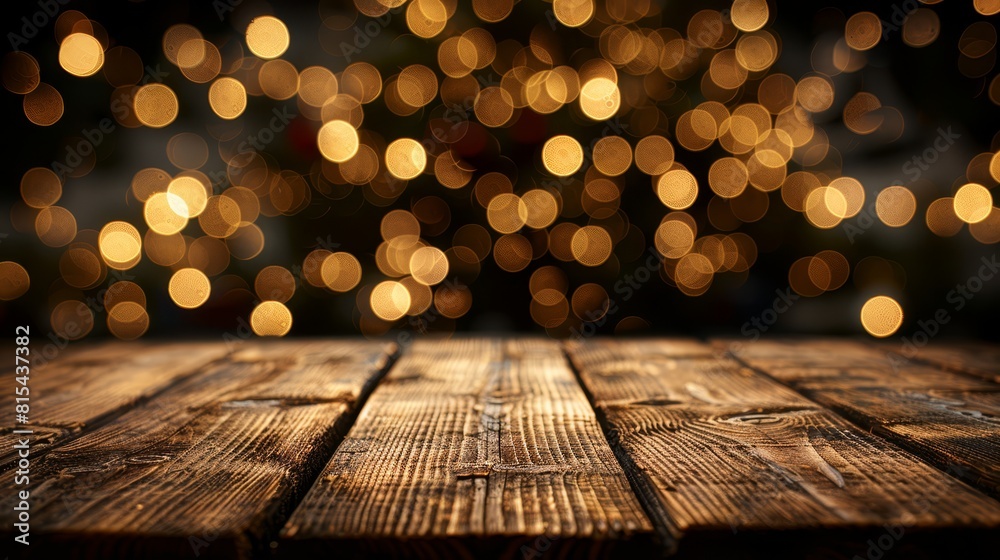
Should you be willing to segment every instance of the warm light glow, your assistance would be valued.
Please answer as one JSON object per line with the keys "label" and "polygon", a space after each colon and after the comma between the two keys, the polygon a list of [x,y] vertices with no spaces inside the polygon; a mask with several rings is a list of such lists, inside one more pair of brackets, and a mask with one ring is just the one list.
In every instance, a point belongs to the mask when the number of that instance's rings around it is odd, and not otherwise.
{"label": "warm light glow", "polygon": [[273,59],[282,55],[288,48],[290,41],[288,29],[282,21],[272,16],[261,16],[252,20],[246,29],[246,38],[247,46],[254,55],[264,59]]}
{"label": "warm light glow", "polygon": [[903,318],[903,311],[901,306],[893,299],[887,296],[875,296],[865,303],[861,311],[861,319],[862,325],[867,332],[873,336],[882,338],[890,336],[896,332],[902,324]]}
{"label": "warm light glow", "polygon": [[695,178],[689,171],[678,169],[663,174],[656,182],[656,191],[662,203],[669,208],[676,210],[680,210],[690,207],[698,196],[698,186]]}
{"label": "warm light glow", "polygon": [[73,33],[65,38],[60,45],[59,54],[59,62],[61,67],[69,73],[75,76],[82,77],[90,76],[98,72],[104,64],[104,53],[101,43],[94,37],[85,33]]}
{"label": "warm light glow", "polygon": [[246,108],[247,102],[246,89],[238,80],[228,77],[223,77],[213,82],[209,90],[209,102],[214,113],[221,118],[229,120],[239,117]]}
{"label": "warm light glow", "polygon": [[891,186],[881,191],[876,200],[876,212],[880,220],[889,227],[901,227],[907,224],[914,216],[916,209],[916,200],[913,194],[906,187],[898,186]]}
{"label": "warm light glow", "polygon": [[567,135],[560,135],[550,139],[544,144],[542,152],[542,161],[547,171],[557,176],[564,177],[576,173],[583,164],[583,152],[579,142]]}
{"label": "warm light glow", "polygon": [[588,117],[594,120],[607,120],[614,116],[619,110],[621,103],[621,95],[616,83],[606,77],[599,77],[585,82],[581,88],[579,100],[581,111]]}
{"label": "warm light glow", "polygon": [[101,256],[110,267],[121,270],[126,270],[137,264],[141,254],[141,237],[137,229],[127,222],[117,221],[109,223],[102,228],[99,234],[99,244]]}
{"label": "warm light glow", "polygon": [[184,200],[176,194],[160,192],[154,194],[148,198],[144,206],[144,213],[145,221],[152,231],[162,235],[170,235],[182,231],[188,222],[188,207]]}
{"label": "warm light glow", "polygon": [[409,264],[410,273],[417,282],[429,286],[435,285],[443,281],[447,275],[449,268],[447,259],[444,252],[437,248],[433,247],[423,247],[413,252],[410,259]]}
{"label": "warm light glow", "polygon": [[983,221],[987,218],[992,210],[993,199],[990,191],[983,186],[975,183],[970,183],[961,187],[956,193],[953,200],[955,214],[964,222],[971,224]]}
{"label": "warm light glow", "polygon": [[387,146],[385,157],[386,167],[393,176],[399,179],[406,180],[416,178],[424,171],[426,164],[426,153],[422,145],[414,139],[402,138],[394,141]]}
{"label": "warm light glow", "polygon": [[410,306],[411,300],[409,293],[405,286],[399,282],[389,281],[384,281],[375,286],[371,292],[370,301],[373,312],[380,318],[387,321],[396,321],[405,315]]}
{"label": "warm light glow", "polygon": [[287,335],[292,326],[292,317],[291,313],[285,305],[278,301],[263,301],[252,311],[250,322],[254,333],[259,336],[270,336],[281,337]]}
{"label": "warm light glow", "polygon": [[209,279],[202,271],[194,268],[183,268],[174,273],[169,282],[168,290],[171,298],[178,307],[189,309],[200,307],[208,300],[211,290]]}
{"label": "warm light glow", "polygon": [[28,273],[20,264],[10,261],[0,262],[0,300],[7,301],[16,299],[26,293],[30,285],[30,281]]}
{"label": "warm light glow", "polygon": [[169,182],[167,193],[167,202],[174,213],[189,218],[194,218],[203,212],[207,204],[209,191],[204,183],[192,176],[180,176]]}
{"label": "warm light glow", "polygon": [[162,128],[172,123],[178,115],[178,100],[176,94],[168,87],[162,84],[149,84],[141,87],[135,95],[133,102],[136,118],[143,124],[152,128]]}
{"label": "warm light glow", "polygon": [[337,252],[326,256],[322,262],[320,273],[323,282],[327,288],[336,292],[347,292],[356,287],[362,278],[362,268],[357,258],[347,252]]}
{"label": "warm light glow", "polygon": [[338,163],[342,163],[348,161],[358,153],[359,145],[357,130],[347,122],[340,120],[334,120],[324,124],[319,130],[317,141],[320,152],[326,159]]}

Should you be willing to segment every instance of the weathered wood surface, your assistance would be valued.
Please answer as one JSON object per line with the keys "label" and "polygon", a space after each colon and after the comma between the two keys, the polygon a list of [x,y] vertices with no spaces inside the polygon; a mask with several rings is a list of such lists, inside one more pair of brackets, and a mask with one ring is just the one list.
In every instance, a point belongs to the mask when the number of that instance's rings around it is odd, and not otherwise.
{"label": "weathered wood surface", "polygon": [[[383,378],[396,348],[391,344],[353,340],[246,341],[231,350],[225,343],[148,342],[73,345],[32,373],[31,557],[104,558],[298,558],[302,557],[535,558],[659,557],[672,550],[678,557],[773,558],[980,557],[976,550],[1000,547],[1000,503],[982,492],[997,494],[1000,405],[994,347],[972,345],[929,346],[905,360],[886,344],[828,339],[772,342],[608,339],[560,343],[542,340],[465,339],[417,342]],[[0,433],[1,486],[13,489],[11,427]],[[10,544],[13,491],[0,494],[0,537]],[[25,550],[6,548],[0,557],[23,558]]]}
{"label": "weathered wood surface", "polygon": [[[159,343],[138,342],[129,344],[113,343],[75,346],[71,343],[61,354],[53,356],[38,368],[40,357],[37,352],[29,366],[30,411],[28,428],[34,431],[32,451],[36,456],[52,446],[76,436],[84,429],[106,420],[155,395],[184,377],[194,375],[207,364],[224,356],[228,352],[224,345],[212,343]],[[11,431],[24,427],[6,423],[0,434],[0,470],[9,470],[16,456],[14,446],[18,437]]]}
{"label": "weathered wood surface", "polygon": [[904,363],[909,361],[924,362],[942,367],[948,370],[972,375],[990,381],[1000,383],[1000,346],[966,342],[951,342],[939,344],[931,343],[919,346],[909,342],[908,344],[894,343],[879,344],[879,348],[898,356],[895,361]]}
{"label": "weathered wood surface", "polygon": [[[878,538],[884,526],[957,527],[1000,527],[1000,504],[875,436],[869,434],[785,386],[728,359],[713,357],[709,345],[661,340],[624,341],[592,340],[567,343],[568,351],[618,453],[657,526],[679,542],[682,553],[690,540],[711,546],[732,537],[779,532],[780,547],[756,551],[764,557],[786,556],[796,532],[825,529],[801,543],[815,553],[818,546],[829,546],[848,556],[865,554],[865,546],[846,542],[844,530],[854,530]],[[819,353],[814,359],[837,361],[837,357]]]}
{"label": "weathered wood surface", "polygon": [[620,548],[612,553],[608,545],[644,547],[651,536],[651,526],[604,437],[586,397],[572,373],[558,343],[541,340],[506,341],[475,339],[415,343],[376,389],[322,475],[283,529],[279,550],[294,558],[304,554],[335,553],[340,557],[403,554],[425,557],[560,557],[575,551],[591,556],[626,553]]}
{"label": "weathered wood surface", "polygon": [[[393,345],[358,341],[283,341],[279,342],[247,342],[226,360],[214,363],[125,414],[53,450],[32,464],[31,554],[54,553],[73,558],[243,558],[265,554],[262,550],[309,486],[351,420],[353,412],[387,366]],[[140,361],[132,365],[132,376],[161,376],[161,365]],[[0,507],[11,512],[13,495],[5,492]],[[10,471],[0,479],[4,488],[13,488]],[[4,542],[11,542],[10,525],[4,524]],[[180,360],[185,353],[173,350],[174,359]]]}
{"label": "weathered wood surface", "polygon": [[[885,350],[848,342],[826,342],[827,348],[818,351],[816,340],[774,342],[762,341],[747,347],[741,356],[742,360],[877,434],[920,456],[929,462],[996,497],[1000,497],[1000,385],[914,361],[879,361]],[[942,350],[934,355],[949,355],[973,359],[968,352]],[[840,366],[827,363],[827,355],[837,356]]]}

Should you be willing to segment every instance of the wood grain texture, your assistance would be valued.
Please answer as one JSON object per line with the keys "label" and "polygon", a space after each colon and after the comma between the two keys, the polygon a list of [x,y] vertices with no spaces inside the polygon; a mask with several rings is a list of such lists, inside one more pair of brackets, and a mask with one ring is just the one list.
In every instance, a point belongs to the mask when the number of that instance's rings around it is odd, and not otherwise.
{"label": "wood grain texture", "polygon": [[594,556],[617,541],[642,544],[651,535],[651,526],[606,441],[591,408],[556,342],[540,340],[472,340],[415,342],[372,395],[318,481],[284,527],[281,547],[290,557],[334,551],[343,557],[401,554],[431,557],[532,557],[581,548]]}
{"label": "wood grain texture", "polygon": [[933,364],[951,371],[972,375],[988,381],[1000,383],[1000,346],[980,343],[957,341],[950,341],[946,343],[933,342],[919,347],[912,342],[906,344],[896,343],[880,343],[878,347],[899,356],[898,361],[902,362],[911,361]]}
{"label": "wood grain texture", "polygon": [[[57,553],[76,558],[245,558],[262,554],[270,538],[311,483],[350,421],[353,412],[387,366],[393,345],[358,341],[245,342],[229,359],[215,363],[114,420],[52,451],[32,464],[32,553]],[[11,494],[3,495],[3,511],[11,511]],[[132,371],[137,375],[156,375],[158,371]],[[0,483],[12,487],[11,472]]]}
{"label": "wood grain texture", "polygon": [[[814,341],[760,342],[747,349],[741,359],[815,400],[833,409],[863,427],[895,443],[995,497],[1000,497],[1000,385],[918,362],[898,361],[859,365],[866,355],[877,359],[885,350],[851,342],[838,342],[834,354],[852,357],[842,366],[816,365],[818,359]],[[929,349],[929,354],[940,356],[950,355],[972,360],[972,356],[961,350],[934,351]],[[771,357],[776,351],[783,355],[775,360]],[[797,356],[797,362],[788,358],[789,353]]]}
{"label": "wood grain texture", "polygon": [[[138,402],[154,395],[187,376],[193,375],[203,366],[226,355],[225,345],[210,343],[182,343],[116,342],[90,345],[68,346],[61,354],[54,356],[42,367],[32,367],[28,384],[30,391],[30,429],[34,430],[32,452],[37,455],[46,449],[79,435],[82,430],[120,414]],[[17,438],[10,432],[15,428],[7,424],[0,432],[0,470],[9,470],[17,454],[13,448]]]}
{"label": "wood grain texture", "polygon": [[[567,350],[609,433],[611,440],[659,529],[680,542],[679,552],[691,551],[690,542],[719,547],[730,537],[776,534],[782,546],[756,552],[768,557],[795,556],[788,547],[800,533],[823,530],[799,543],[814,552],[822,545],[838,549],[840,553],[865,555],[864,545],[848,544],[844,530],[877,536],[886,524],[932,528],[965,526],[987,528],[1000,526],[1000,505],[909,454],[864,431],[778,382],[727,359],[712,357],[709,345],[693,353],[688,340],[681,351],[674,341],[654,340],[633,341],[595,340],[567,343]],[[820,362],[835,359],[817,352],[809,357]],[[728,549],[725,554],[746,555],[748,550]]]}

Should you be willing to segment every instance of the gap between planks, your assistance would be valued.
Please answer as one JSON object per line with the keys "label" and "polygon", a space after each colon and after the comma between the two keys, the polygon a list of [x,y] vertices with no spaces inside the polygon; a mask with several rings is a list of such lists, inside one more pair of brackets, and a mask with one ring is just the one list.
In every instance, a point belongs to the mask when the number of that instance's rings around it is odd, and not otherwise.
{"label": "gap between planks", "polygon": [[[1000,498],[1000,429],[995,419],[1000,412],[1000,386],[980,375],[942,364],[939,360],[905,359],[885,347],[840,340],[797,340],[762,341],[737,355],[727,352],[731,358],[833,410],[862,428],[910,452],[949,475],[972,485],[995,498]],[[943,347],[933,352],[951,357],[950,362],[964,362],[969,353],[957,348]],[[725,341],[716,341],[717,347]]]}
{"label": "gap between planks", "polygon": [[[881,437],[870,434],[794,390],[731,359],[718,356],[710,345],[692,340],[661,339],[629,340],[601,339],[567,343],[570,359],[636,492],[658,527],[679,541],[679,553],[730,543],[724,554],[742,553],[734,541],[778,530],[785,545],[797,538],[804,551],[827,545],[831,550],[864,553],[864,538],[880,536],[884,524],[917,522],[919,530],[983,530],[1000,525],[1000,505]],[[848,529],[854,542],[839,542]],[[919,537],[907,539],[907,545],[917,545]]]}
{"label": "gap between planks", "polygon": [[[214,351],[203,343],[173,343],[163,344],[110,342],[90,345],[84,348],[71,348],[68,355],[58,362],[49,361],[44,368],[32,373],[44,379],[28,382],[32,392],[32,419],[41,416],[41,421],[30,422],[33,460],[41,459],[52,450],[69,443],[94,431],[180,385],[204,369],[216,366],[229,358],[231,352]],[[176,362],[175,355],[167,351],[177,346],[189,348],[195,346],[194,353],[185,354],[180,364],[175,363],[159,373],[167,380],[157,385],[156,379],[135,381],[133,368],[154,366],[161,356]],[[0,431],[0,475],[10,470],[16,465],[15,436],[11,427]],[[85,382],[87,368],[102,370],[102,382],[86,382],[84,388],[70,399],[65,399],[67,375],[71,384]],[[55,403],[49,403],[53,390],[62,389]],[[95,400],[99,402],[96,412],[91,412],[87,405]],[[60,376],[58,383],[49,381],[49,376]],[[152,353],[141,352],[141,348],[152,346]],[[118,355],[117,351],[123,348],[131,350]],[[154,363],[143,363],[143,359]]]}
{"label": "gap between planks", "polygon": [[32,464],[32,474],[42,482],[31,487],[38,496],[32,510],[33,552],[46,552],[83,558],[126,557],[157,558],[198,557],[242,558],[265,557],[273,536],[306,493],[352,423],[354,414],[393,363],[399,348],[388,343],[317,341],[251,343],[189,376],[149,400],[59,446]]}

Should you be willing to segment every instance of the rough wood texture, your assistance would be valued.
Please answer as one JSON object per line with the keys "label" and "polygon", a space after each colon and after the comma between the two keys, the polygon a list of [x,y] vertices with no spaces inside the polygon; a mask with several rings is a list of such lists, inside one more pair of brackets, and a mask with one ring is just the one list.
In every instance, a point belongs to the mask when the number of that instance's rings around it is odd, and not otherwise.
{"label": "rough wood texture", "polygon": [[[113,417],[142,400],[150,397],[187,376],[193,375],[209,362],[223,357],[227,352],[224,345],[209,343],[159,343],[138,342],[68,346],[61,355],[54,356],[42,367],[31,367],[28,384],[31,409],[27,428],[32,430],[32,452],[37,458],[44,450],[78,435],[82,430]],[[0,432],[0,470],[9,470],[17,454],[13,447],[17,438],[10,431],[21,426],[6,424]]]}
{"label": "rough wood texture", "polygon": [[[365,396],[387,364],[393,346],[382,343],[321,341],[248,342],[227,360],[216,363],[103,426],[53,450],[32,464],[32,553],[70,554],[73,558],[246,558],[259,553],[331,454],[339,433],[344,431],[359,400]],[[133,363],[132,375],[161,375],[159,368],[142,371]],[[10,512],[12,493],[4,493],[1,507]],[[11,472],[0,478],[3,487],[12,488]],[[174,360],[184,353],[173,351]]]}
{"label": "rough wood texture", "polygon": [[463,340],[414,343],[373,394],[316,484],[283,529],[281,550],[293,558],[308,552],[365,557],[372,554],[405,553],[418,556],[510,557],[518,558],[565,554],[579,547],[588,554],[600,555],[601,547],[619,538],[639,545],[650,537],[652,528],[605,439],[592,410],[556,342],[538,340]]}
{"label": "rough wood texture", "polygon": [[[709,346],[660,340],[628,341],[599,340],[567,343],[568,352],[624,463],[658,528],[680,540],[680,553],[693,540],[711,547],[733,536],[781,531],[781,548],[757,551],[768,557],[786,556],[796,531],[827,530],[803,542],[813,553],[822,542],[851,557],[855,553],[865,556],[864,545],[842,543],[844,529],[865,530],[877,537],[885,524],[929,528],[949,526],[997,527],[1000,523],[1000,505],[877,437],[868,434],[774,380],[728,360],[711,357]],[[809,355],[817,360],[837,360],[820,352]]]}
{"label": "rough wood texture", "polygon": [[1000,346],[965,342],[951,342],[943,344],[936,344],[932,342],[928,345],[918,347],[912,343],[907,345],[896,343],[879,345],[880,348],[899,356],[898,361],[902,362],[913,361],[918,363],[923,362],[939,366],[952,371],[969,374],[990,381],[1000,383]]}
{"label": "rough wood texture", "polygon": [[[996,497],[1000,495],[1000,385],[915,362],[904,361],[878,362],[882,349],[847,342],[831,343],[837,347],[826,349],[843,360],[842,366],[817,365],[824,361],[814,341],[760,342],[748,348],[741,358],[747,363],[763,371],[875,433],[919,455],[939,467]],[[942,350],[928,353],[938,356],[952,356],[973,360],[967,352]]]}

